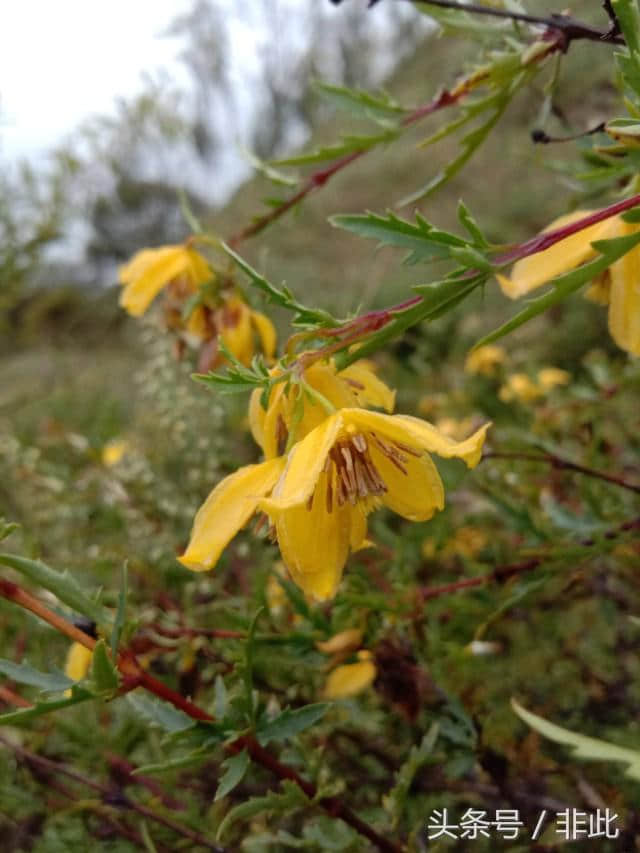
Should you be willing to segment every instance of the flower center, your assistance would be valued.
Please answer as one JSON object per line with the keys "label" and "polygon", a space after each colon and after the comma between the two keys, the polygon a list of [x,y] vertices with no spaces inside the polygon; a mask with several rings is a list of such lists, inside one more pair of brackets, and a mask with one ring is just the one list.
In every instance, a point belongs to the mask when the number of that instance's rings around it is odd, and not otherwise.
{"label": "flower center", "polygon": [[[409,474],[406,465],[409,456],[421,456],[420,452],[400,443],[387,441],[372,432],[351,434],[338,440],[330,450],[323,470],[326,475],[326,508],[329,513],[333,511],[334,501],[340,508],[347,502],[354,505],[360,500],[382,496],[389,489],[371,456],[370,449],[374,446],[404,475]],[[307,508],[311,511],[317,488],[307,502]]]}

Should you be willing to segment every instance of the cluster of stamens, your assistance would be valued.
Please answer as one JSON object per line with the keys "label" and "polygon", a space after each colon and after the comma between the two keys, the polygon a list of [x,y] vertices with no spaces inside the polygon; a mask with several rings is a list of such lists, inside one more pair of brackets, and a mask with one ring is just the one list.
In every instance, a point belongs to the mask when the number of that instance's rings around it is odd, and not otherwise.
{"label": "cluster of stamens", "polygon": [[[419,452],[403,444],[385,441],[374,433],[356,433],[337,441],[330,450],[323,469],[326,475],[326,508],[329,513],[333,511],[334,501],[340,508],[347,502],[354,506],[359,499],[382,496],[387,490],[387,485],[370,455],[370,446],[374,445],[399,470],[406,475],[408,456],[421,456]],[[311,510],[315,493],[308,498],[307,509]]]}

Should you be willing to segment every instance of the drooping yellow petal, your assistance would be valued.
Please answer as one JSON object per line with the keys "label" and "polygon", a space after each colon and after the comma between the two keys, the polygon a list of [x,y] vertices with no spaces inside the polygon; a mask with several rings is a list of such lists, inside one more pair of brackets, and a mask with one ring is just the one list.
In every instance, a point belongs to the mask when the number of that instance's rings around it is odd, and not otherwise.
{"label": "drooping yellow petal", "polygon": [[64,671],[66,676],[76,681],[80,681],[84,679],[90,669],[92,658],[92,651],[87,648],[83,645],[77,642],[73,642],[68,651]]}
{"label": "drooping yellow petal", "polygon": [[326,417],[321,424],[293,447],[288,456],[286,467],[270,499],[261,501],[260,507],[270,515],[277,515],[288,507],[304,504],[315,489],[329,452],[342,427],[342,412]]}
{"label": "drooping yellow petal", "polygon": [[333,597],[340,582],[349,551],[352,507],[348,504],[339,507],[334,504],[330,513],[327,507],[327,472],[320,472],[311,507],[306,505],[292,507],[278,513],[274,519],[278,541],[283,559],[295,583],[308,595],[318,600],[326,600]]}
{"label": "drooping yellow petal", "polygon": [[390,440],[446,458],[457,457],[464,460],[468,467],[474,467],[481,458],[482,448],[490,423],[485,424],[464,441],[456,442],[440,433],[437,428],[428,422],[408,415],[390,415],[358,409],[349,409],[339,413],[346,427],[354,426],[364,431],[373,431]]}
{"label": "drooping yellow petal", "polygon": [[245,466],[221,481],[212,491],[196,515],[189,544],[186,551],[179,559],[182,564],[195,571],[210,569],[216,564],[223,549],[255,511],[261,498],[270,492],[282,472],[285,462],[284,458],[277,458],[255,465]]}
{"label": "drooping yellow petal", "polygon": [[[611,285],[608,321],[610,333],[618,346],[636,356],[640,355],[640,248],[636,247],[613,264],[609,269]],[[625,233],[634,233],[638,227],[626,223]]]}
{"label": "drooping yellow petal", "polygon": [[[544,284],[559,275],[574,269],[597,254],[591,245],[592,242],[613,237],[620,231],[622,223],[619,217],[612,217],[584,229],[560,241],[549,248],[516,262],[512,270],[510,279],[500,275],[496,276],[505,295],[514,299],[519,297]],[[593,211],[579,210],[554,220],[542,233],[567,226],[589,215]]]}
{"label": "drooping yellow petal", "polygon": [[316,642],[316,648],[327,655],[331,655],[339,652],[354,651],[358,649],[362,645],[363,634],[362,630],[353,628],[347,629],[332,636],[329,640]]}
{"label": "drooping yellow petal", "polygon": [[339,377],[349,383],[359,405],[366,406],[373,406],[382,408],[389,413],[393,412],[395,404],[395,390],[391,389],[375,375],[365,360],[356,362],[339,372]]}
{"label": "drooping yellow petal", "polygon": [[377,673],[375,663],[371,660],[364,660],[351,664],[346,664],[336,667],[328,676],[323,693],[324,698],[331,700],[352,697],[366,689],[374,682]]}
{"label": "drooping yellow petal", "polygon": [[417,457],[406,454],[406,460],[401,463],[408,473],[404,473],[372,442],[370,447],[371,457],[387,488],[387,492],[383,496],[384,504],[403,517],[412,521],[425,521],[430,519],[436,512],[444,508],[445,495],[442,481],[434,463],[428,455]]}
{"label": "drooping yellow petal", "polygon": [[261,348],[267,360],[271,360],[275,353],[277,342],[277,337],[275,328],[272,322],[264,313],[251,310],[251,320],[257,332],[261,342]]}

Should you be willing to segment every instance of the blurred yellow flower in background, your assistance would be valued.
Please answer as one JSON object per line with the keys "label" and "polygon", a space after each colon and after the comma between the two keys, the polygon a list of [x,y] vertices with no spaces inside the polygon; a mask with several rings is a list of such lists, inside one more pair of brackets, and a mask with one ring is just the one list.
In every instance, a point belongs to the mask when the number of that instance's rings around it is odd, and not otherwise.
{"label": "blurred yellow flower in background", "polygon": [[457,441],[463,440],[471,434],[474,428],[474,421],[472,417],[468,417],[463,419],[458,419],[451,417],[442,417],[435,421],[436,428],[445,435]]}
{"label": "blurred yellow flower in background", "polygon": [[473,374],[479,374],[487,376],[494,376],[498,368],[506,361],[507,355],[506,351],[500,346],[491,344],[487,344],[471,351],[466,358],[464,370],[468,373]]}
{"label": "blurred yellow flower in background", "polygon": [[161,290],[174,283],[190,295],[198,291],[199,286],[213,279],[214,273],[207,260],[196,250],[182,244],[150,249],[144,249],[136,253],[132,259],[119,269],[119,278],[123,288],[120,297],[120,305],[133,316],[139,316],[144,313]]}
{"label": "blurred yellow flower in background", "polygon": [[567,385],[571,380],[571,374],[564,370],[553,367],[547,367],[538,371],[537,376],[538,383],[541,389],[546,392],[551,390],[556,387]]}
{"label": "blurred yellow flower in background", "polygon": [[358,661],[354,663],[339,665],[329,673],[323,691],[323,698],[333,700],[353,697],[371,686],[375,680],[377,671],[371,652],[362,650],[357,653]]}
{"label": "blurred yellow flower in background", "polygon": [[[504,293],[511,298],[517,298],[548,282],[555,277],[572,270],[595,257],[597,253],[591,244],[595,241],[627,236],[637,232],[640,225],[626,222],[619,216],[614,216],[586,228],[556,243],[547,249],[516,262],[509,278],[497,274],[498,281]],[[610,332],[617,345],[633,355],[640,355],[640,245],[636,247],[612,264],[605,273],[587,290],[586,296],[599,303],[609,305],[608,323]],[[589,215],[593,211],[579,210],[554,220],[544,231],[554,230],[571,224]]]}
{"label": "blurred yellow flower in background", "polygon": [[129,445],[127,441],[122,439],[114,439],[114,440],[107,442],[102,449],[101,454],[101,462],[107,467],[113,467],[119,463],[129,449]]}
{"label": "blurred yellow flower in background", "polygon": [[506,382],[500,389],[498,395],[501,400],[505,402],[511,402],[515,400],[526,403],[534,401],[542,397],[544,394],[543,390],[525,373],[519,372],[508,376]]}

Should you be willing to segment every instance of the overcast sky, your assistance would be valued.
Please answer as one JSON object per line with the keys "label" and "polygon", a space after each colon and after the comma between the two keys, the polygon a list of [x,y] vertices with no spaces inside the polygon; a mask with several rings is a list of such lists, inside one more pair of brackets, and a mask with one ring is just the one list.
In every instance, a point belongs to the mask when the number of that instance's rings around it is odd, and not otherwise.
{"label": "overcast sky", "polygon": [[110,112],[116,95],[133,95],[141,86],[142,71],[152,71],[160,67],[178,68],[174,58],[178,50],[178,40],[161,36],[173,19],[191,5],[187,0],[111,0],[107,3],[94,0],[22,0],[15,2],[3,1],[0,35],[0,153],[8,158],[39,153],[57,142],[89,114]]}

